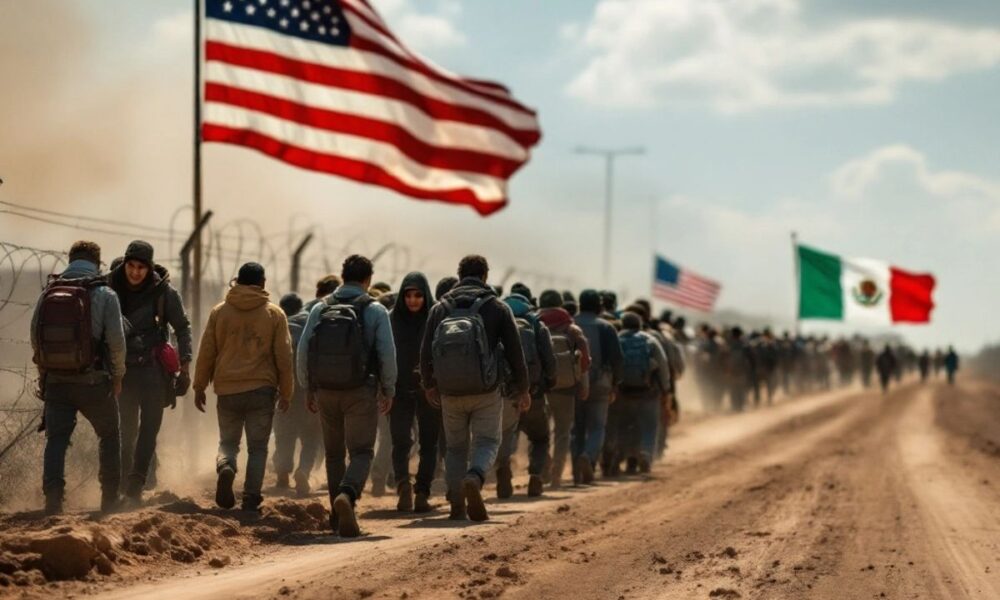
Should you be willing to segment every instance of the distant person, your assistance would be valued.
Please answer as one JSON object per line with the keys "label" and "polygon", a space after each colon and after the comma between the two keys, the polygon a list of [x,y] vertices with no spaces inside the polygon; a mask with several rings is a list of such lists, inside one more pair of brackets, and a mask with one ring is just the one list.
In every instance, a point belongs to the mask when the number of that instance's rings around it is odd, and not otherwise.
{"label": "distant person", "polygon": [[[300,497],[306,497],[311,491],[310,476],[316,463],[322,443],[322,438],[319,417],[308,410],[306,404],[306,381],[296,381],[296,386],[289,410],[275,415],[274,423],[275,451],[273,458],[273,465],[276,475],[276,487],[283,490],[289,489],[292,477],[294,480],[296,494]],[[288,293],[280,299],[279,306],[287,316],[293,354],[296,352],[308,315],[303,309],[302,299],[294,293]],[[299,449],[297,466],[295,452],[297,442]]]}
{"label": "distant person", "polygon": [[755,368],[755,359],[752,347],[745,341],[743,329],[737,326],[730,329],[727,343],[728,349],[727,374],[731,406],[733,412],[741,412],[745,409],[748,396],[756,381]]}
{"label": "distant person", "polygon": [[[427,278],[420,272],[411,272],[404,277],[399,289],[399,296],[390,316],[396,350],[397,372],[396,396],[389,416],[392,436],[392,462],[398,498],[397,510],[424,513],[431,511],[429,500],[436,468],[441,430],[441,409],[431,406],[424,395],[419,375],[421,346],[433,299]],[[410,453],[414,443],[413,436],[413,426],[417,424],[418,450],[419,459],[414,484],[410,476]]]}
{"label": "distant person", "polygon": [[296,363],[299,380],[308,383],[308,410],[320,414],[325,448],[328,486],[331,503],[331,527],[342,537],[357,537],[361,534],[355,510],[371,470],[379,415],[386,415],[391,410],[397,378],[395,346],[387,309],[368,294],[374,271],[371,259],[354,254],[344,261],[341,276],[343,284],[311,310],[298,345]]}
{"label": "distant person", "polygon": [[41,395],[44,401],[43,420],[46,436],[43,464],[43,490],[45,497],[45,515],[62,514],[65,489],[65,457],[79,412],[91,424],[99,440],[99,479],[101,490],[101,512],[109,512],[118,508],[120,502],[121,456],[118,403],[126,368],[126,344],[119,299],[100,272],[101,248],[94,242],[80,241],[73,244],[68,253],[69,263],[63,272],[50,278],[35,307],[32,317],[30,333],[33,360],[38,369]]}
{"label": "distant person", "polygon": [[269,302],[264,266],[250,261],[240,267],[237,278],[226,294],[225,300],[212,309],[201,338],[194,379],[195,407],[205,413],[207,387],[211,382],[218,399],[217,408],[220,438],[216,467],[218,474],[215,501],[221,508],[228,509],[235,507],[234,485],[240,442],[246,432],[247,460],[241,510],[257,512],[262,501],[262,489],[276,404],[281,412],[288,411],[294,390],[293,354],[286,316],[280,307]]}
{"label": "distant person", "polygon": [[[122,446],[122,470],[125,480],[124,495],[133,506],[139,504],[154,455],[165,407],[175,407],[178,390],[183,395],[190,383],[189,365],[193,355],[191,326],[179,293],[171,284],[168,270],[154,262],[154,247],[147,242],[138,240],[128,244],[121,264],[108,275],[109,286],[118,294],[126,330],[126,373],[119,405]],[[171,328],[176,336],[178,346],[169,346]]]}
{"label": "distant person", "polygon": [[918,365],[921,382],[926,382],[930,372],[932,359],[929,351],[925,349],[918,359]]}
{"label": "distant person", "polygon": [[862,386],[867,389],[871,386],[871,380],[875,365],[875,354],[869,341],[866,339],[863,341],[859,356],[860,362],[861,378]]}
{"label": "distant person", "polygon": [[450,519],[484,521],[489,518],[481,492],[487,473],[493,468],[500,442],[503,408],[500,396],[499,356],[501,352],[511,370],[511,389],[524,413],[530,408],[529,379],[518,330],[511,312],[486,282],[490,267],[483,256],[471,255],[461,259],[458,269],[459,282],[431,309],[421,347],[421,374],[428,401],[442,408],[447,452],[445,464],[451,510]]}
{"label": "distant person", "polygon": [[944,367],[946,371],[947,379],[948,383],[953,385],[955,380],[955,375],[959,368],[959,357],[953,347],[949,346],[944,359]]}
{"label": "distant person", "polygon": [[[670,363],[662,346],[652,335],[643,330],[643,321],[640,314],[626,310],[621,318],[622,330],[619,335],[623,354],[622,380],[619,386],[618,403],[625,408],[623,419],[634,428],[633,440],[624,444],[625,448],[637,450],[637,468],[640,473],[649,473],[652,461],[656,453],[658,428],[661,420],[661,411],[671,411],[669,392],[671,385]],[[626,457],[619,454],[611,460],[619,460]]]}
{"label": "distant person", "polygon": [[876,368],[878,372],[883,393],[887,393],[891,379],[897,369],[898,361],[889,344],[886,344],[883,350],[876,359]]}

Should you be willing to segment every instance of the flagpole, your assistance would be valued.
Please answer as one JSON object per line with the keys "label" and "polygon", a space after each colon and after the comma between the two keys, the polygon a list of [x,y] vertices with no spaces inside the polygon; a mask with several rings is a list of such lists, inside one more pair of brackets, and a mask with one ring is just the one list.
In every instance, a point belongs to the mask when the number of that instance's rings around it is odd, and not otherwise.
{"label": "flagpole", "polygon": [[794,325],[794,333],[797,338],[800,333],[800,325],[801,281],[801,276],[798,247],[798,239],[796,231],[791,231],[791,241],[793,253],[794,273],[795,290],[794,295],[795,301],[793,307],[795,316]]}
{"label": "flagpole", "polygon": [[[196,232],[201,225],[203,209],[202,204],[201,132],[201,74],[202,52],[201,27],[202,0],[194,0],[194,94],[193,167],[193,226]],[[201,324],[201,284],[203,253],[202,236],[198,234],[194,238],[191,295],[191,304],[192,325],[195,336],[199,336]]]}

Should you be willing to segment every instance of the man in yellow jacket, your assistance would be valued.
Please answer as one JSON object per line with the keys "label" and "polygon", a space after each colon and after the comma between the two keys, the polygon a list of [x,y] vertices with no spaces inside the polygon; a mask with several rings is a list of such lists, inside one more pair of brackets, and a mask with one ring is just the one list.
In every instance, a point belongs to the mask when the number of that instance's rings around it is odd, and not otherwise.
{"label": "man in yellow jacket", "polygon": [[244,428],[246,432],[248,457],[242,504],[242,510],[257,511],[262,500],[261,493],[276,402],[282,412],[287,410],[294,391],[293,356],[286,316],[278,306],[268,301],[264,268],[256,263],[246,263],[240,269],[235,283],[228,292],[224,302],[213,308],[201,339],[193,385],[196,407],[204,413],[206,401],[206,389],[210,381],[218,398],[217,408],[220,434],[217,468],[216,504],[227,509],[235,505],[233,486],[237,468],[237,455]]}

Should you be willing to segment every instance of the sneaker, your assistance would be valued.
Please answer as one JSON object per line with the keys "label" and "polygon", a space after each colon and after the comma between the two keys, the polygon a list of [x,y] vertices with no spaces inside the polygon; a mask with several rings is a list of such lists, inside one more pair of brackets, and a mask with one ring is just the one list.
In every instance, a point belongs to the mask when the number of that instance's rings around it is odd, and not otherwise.
{"label": "sneaker", "polygon": [[218,471],[217,487],[215,497],[216,504],[223,509],[230,509],[234,507],[236,502],[233,490],[233,485],[235,478],[235,472],[230,466],[224,466]]}
{"label": "sneaker", "polygon": [[542,478],[538,475],[530,475],[527,490],[527,495],[530,497],[538,497],[542,495],[543,491],[543,483]]}
{"label": "sneaker", "polygon": [[419,513],[424,513],[431,512],[432,508],[429,502],[429,495],[425,493],[417,493],[415,497],[414,508],[414,512]]}
{"label": "sneaker", "polygon": [[262,497],[256,496],[244,495],[241,502],[241,510],[247,512],[260,512],[260,506],[262,502]]}
{"label": "sneaker", "polygon": [[413,495],[412,484],[408,481],[402,481],[398,486],[397,490],[398,496],[397,511],[402,512],[409,512],[413,510]]}
{"label": "sneaker", "polygon": [[497,483],[496,484],[496,491],[498,499],[505,499],[510,498],[513,494],[512,475],[512,471],[509,465],[497,467],[496,472]]}
{"label": "sneaker", "polygon": [[591,485],[594,481],[594,475],[593,466],[590,461],[590,460],[585,457],[581,457],[582,459],[580,465],[580,475],[581,483],[585,485]]}
{"label": "sneaker", "polygon": [[311,487],[308,475],[296,473],[295,478],[295,489],[297,497],[307,497],[311,492]]}
{"label": "sneaker", "polygon": [[275,484],[276,489],[285,490],[290,488],[290,478],[288,473],[278,473],[277,476],[276,486]]}
{"label": "sneaker", "polygon": [[346,493],[340,493],[333,502],[333,509],[337,516],[338,526],[337,531],[341,537],[352,538],[360,536],[360,531],[351,499]]}
{"label": "sneaker", "polygon": [[481,493],[481,480],[474,474],[468,474],[462,482],[462,494],[465,500],[466,508],[469,518],[473,521],[481,522],[489,519],[488,514]]}

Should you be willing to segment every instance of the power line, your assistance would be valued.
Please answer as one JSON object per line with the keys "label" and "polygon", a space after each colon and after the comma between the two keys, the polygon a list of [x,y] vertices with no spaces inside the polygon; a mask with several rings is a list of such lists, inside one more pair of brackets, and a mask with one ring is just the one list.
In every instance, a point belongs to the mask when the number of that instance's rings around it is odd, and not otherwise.
{"label": "power line", "polygon": [[172,233],[169,229],[110,219],[65,213],[18,204],[2,200],[0,200],[0,204],[12,207],[21,210],[25,210],[62,218],[67,218],[132,228],[161,233]]}
{"label": "power line", "polygon": [[[137,237],[135,233],[117,231],[69,223],[65,223],[43,217],[18,212],[6,209],[0,209],[0,214],[8,214],[40,222],[97,233],[100,233],[125,237]],[[170,237],[154,235],[152,236],[144,236],[157,241],[170,242]]]}

